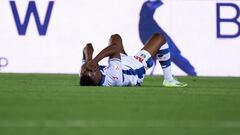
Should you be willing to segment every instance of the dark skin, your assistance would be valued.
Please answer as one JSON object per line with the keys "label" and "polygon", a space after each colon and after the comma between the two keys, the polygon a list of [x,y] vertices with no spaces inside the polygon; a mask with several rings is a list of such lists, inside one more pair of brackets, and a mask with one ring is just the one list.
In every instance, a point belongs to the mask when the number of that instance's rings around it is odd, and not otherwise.
{"label": "dark skin", "polygon": [[92,61],[92,57],[94,50],[94,49],[91,43],[89,43],[84,47],[83,52],[83,60],[87,61],[86,62],[86,63],[82,65],[81,70],[81,71],[80,75],[83,76],[83,75],[94,76],[94,78],[92,78],[96,83],[99,82],[100,78],[101,80],[101,76],[100,72],[98,72],[97,68],[99,65],[92,62],[90,61]]}
{"label": "dark skin", "polygon": [[[92,58],[92,57],[94,50],[92,44],[90,44],[90,43],[85,46],[83,50],[83,60],[87,61],[86,62],[81,68],[81,72],[80,74],[81,76],[85,75],[89,76],[97,85],[101,80],[101,73],[99,69],[99,64],[98,66],[99,61],[100,61],[106,57],[112,58],[116,58],[121,59],[120,54],[121,53],[126,54],[125,50],[124,49],[121,37],[117,34],[111,36],[109,41],[109,45],[100,52],[96,57]],[[152,55],[150,56],[155,57],[158,51],[162,45],[166,43],[166,41],[163,35],[158,33],[157,33],[153,35],[142,49],[147,51]]]}

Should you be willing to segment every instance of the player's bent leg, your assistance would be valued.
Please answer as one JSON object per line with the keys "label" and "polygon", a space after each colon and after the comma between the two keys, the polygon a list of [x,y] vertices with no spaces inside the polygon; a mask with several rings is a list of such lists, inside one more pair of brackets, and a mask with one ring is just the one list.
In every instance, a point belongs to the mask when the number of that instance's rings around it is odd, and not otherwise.
{"label": "player's bent leg", "polygon": [[142,63],[145,68],[145,69],[149,69],[150,68],[154,65],[154,61],[151,55],[148,51],[144,50],[142,50],[138,52],[134,57],[136,59],[141,63]]}
{"label": "player's bent leg", "polygon": [[138,56],[144,56],[139,58],[141,61],[141,58],[145,61],[143,66],[148,68],[152,66],[154,64],[150,62],[153,61],[147,58],[151,56],[151,58],[155,57],[158,53],[159,60],[161,65],[162,65],[163,71],[165,71],[164,76],[163,86],[166,87],[185,87],[188,85],[178,81],[172,76],[171,69],[170,53],[169,48],[168,46],[163,46],[166,42],[164,35],[160,33],[157,33],[152,36],[144,47],[137,55]]}
{"label": "player's bent leg", "polygon": [[120,53],[125,54],[127,55],[124,49],[121,36],[118,34],[114,34],[113,36],[112,34],[109,40],[109,45],[113,44],[117,44],[120,48]]}
{"label": "player's bent leg", "polygon": [[156,55],[161,46],[165,44],[166,42],[164,35],[160,33],[156,33],[147,41],[146,45],[141,49],[144,50],[145,50],[151,54],[151,55],[153,59]]}

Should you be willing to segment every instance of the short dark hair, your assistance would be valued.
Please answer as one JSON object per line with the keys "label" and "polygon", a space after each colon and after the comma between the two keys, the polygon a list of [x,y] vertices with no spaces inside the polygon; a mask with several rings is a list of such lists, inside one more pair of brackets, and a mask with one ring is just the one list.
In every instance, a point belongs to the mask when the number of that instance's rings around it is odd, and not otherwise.
{"label": "short dark hair", "polygon": [[97,86],[96,82],[94,82],[94,81],[90,76],[84,75],[85,76],[81,76],[80,79],[80,86]]}

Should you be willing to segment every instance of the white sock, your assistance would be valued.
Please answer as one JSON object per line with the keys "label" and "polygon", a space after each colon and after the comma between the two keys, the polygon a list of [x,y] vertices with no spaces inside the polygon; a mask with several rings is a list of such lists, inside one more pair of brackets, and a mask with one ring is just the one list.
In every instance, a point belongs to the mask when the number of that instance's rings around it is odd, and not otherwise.
{"label": "white sock", "polygon": [[164,80],[169,80],[169,81],[173,79],[171,68],[171,66],[170,66],[166,68],[161,69],[163,70]]}
{"label": "white sock", "polygon": [[160,49],[158,53],[158,59],[161,65],[163,71],[163,75],[165,80],[172,80],[173,78],[171,68],[170,52],[168,44],[167,43],[163,45]]}

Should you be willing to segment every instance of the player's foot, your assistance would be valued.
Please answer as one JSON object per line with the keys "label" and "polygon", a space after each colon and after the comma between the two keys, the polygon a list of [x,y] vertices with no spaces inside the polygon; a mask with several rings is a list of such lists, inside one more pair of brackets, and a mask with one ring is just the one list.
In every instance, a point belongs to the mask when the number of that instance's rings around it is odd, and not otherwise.
{"label": "player's foot", "polygon": [[166,87],[185,87],[189,84],[183,83],[182,83],[173,78],[172,80],[164,80],[163,82],[163,86]]}

